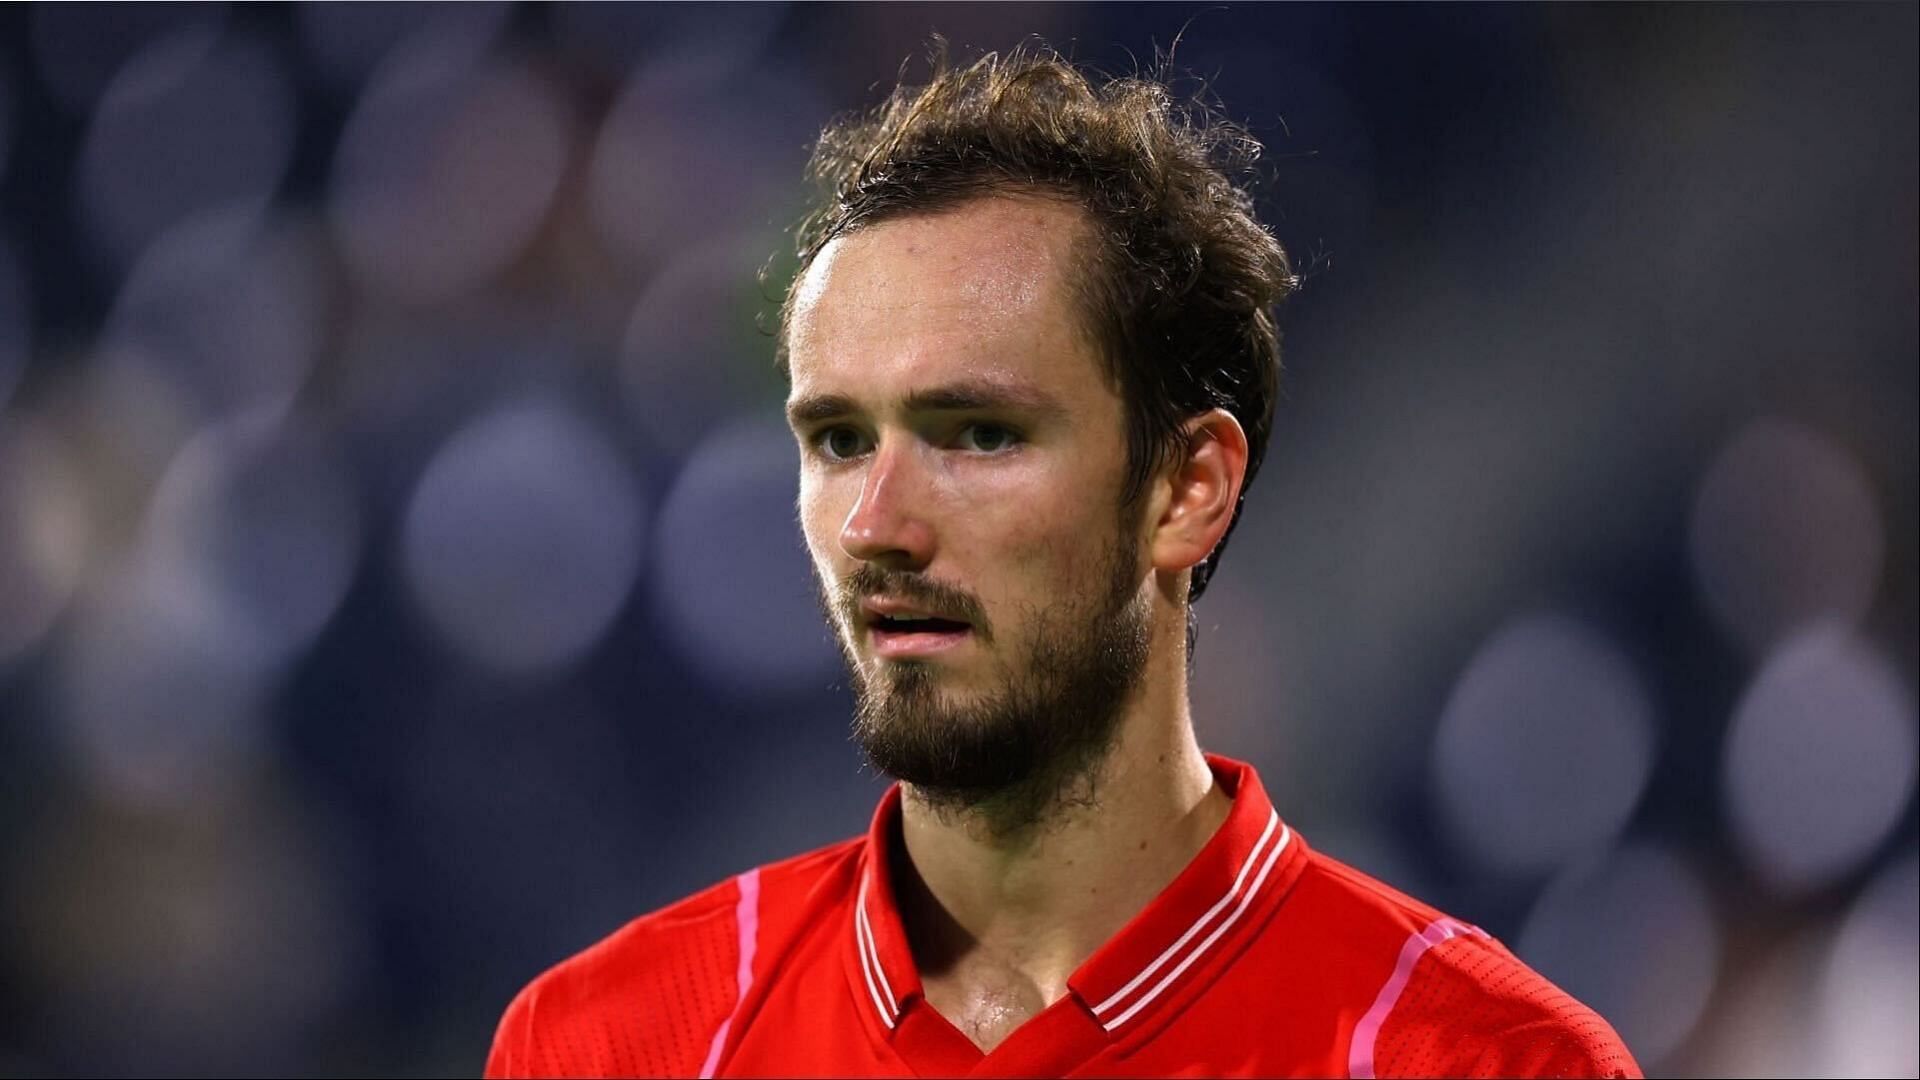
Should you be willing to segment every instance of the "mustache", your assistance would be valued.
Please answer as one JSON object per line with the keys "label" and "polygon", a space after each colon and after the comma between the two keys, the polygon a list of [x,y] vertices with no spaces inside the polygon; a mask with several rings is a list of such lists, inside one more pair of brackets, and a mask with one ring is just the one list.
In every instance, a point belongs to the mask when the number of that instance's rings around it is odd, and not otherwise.
{"label": "mustache", "polygon": [[936,581],[921,574],[889,570],[864,562],[855,568],[836,588],[836,598],[838,606],[850,625],[859,623],[861,601],[869,597],[883,595],[908,602],[965,621],[985,640],[992,640],[992,630],[979,600],[964,589]]}

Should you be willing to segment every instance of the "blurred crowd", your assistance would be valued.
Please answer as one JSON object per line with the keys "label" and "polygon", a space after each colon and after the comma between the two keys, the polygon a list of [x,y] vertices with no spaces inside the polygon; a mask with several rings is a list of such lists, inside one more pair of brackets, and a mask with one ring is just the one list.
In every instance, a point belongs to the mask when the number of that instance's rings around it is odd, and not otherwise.
{"label": "blurred crowd", "polygon": [[1212,101],[1266,144],[1254,190],[1306,281],[1286,311],[1286,391],[1266,466],[1200,614],[1194,713],[1203,745],[1256,763],[1281,812],[1311,843],[1484,928],[1611,1020],[1650,1072],[1725,1075],[1920,1074],[1920,835],[1915,802],[1920,383],[1915,6],[505,5],[298,5],[36,5],[0,11],[0,1074],[474,1074],[502,1007],[524,981],[638,914],[744,868],[859,832],[882,786],[846,739],[848,700],[792,519],[796,460],[766,328],[789,269],[808,143],[828,117],[875,102],[941,31],[962,54],[1039,37],[1104,73],[1153,72],[1170,49],[1177,92]]}

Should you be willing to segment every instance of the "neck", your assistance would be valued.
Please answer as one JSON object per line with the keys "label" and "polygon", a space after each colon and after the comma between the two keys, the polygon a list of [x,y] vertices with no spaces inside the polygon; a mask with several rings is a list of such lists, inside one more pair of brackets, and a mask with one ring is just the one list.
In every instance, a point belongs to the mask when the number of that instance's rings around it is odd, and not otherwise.
{"label": "neck", "polygon": [[1195,741],[1187,711],[1183,650],[1155,650],[1175,657],[1173,670],[1150,671],[1125,714],[1109,752],[1032,823],[1007,831],[965,812],[955,813],[906,789],[896,887],[902,913],[930,1003],[986,1050],[1026,1018],[1065,995],[1067,978],[1181,872],[1224,821],[1231,801],[1218,787]]}

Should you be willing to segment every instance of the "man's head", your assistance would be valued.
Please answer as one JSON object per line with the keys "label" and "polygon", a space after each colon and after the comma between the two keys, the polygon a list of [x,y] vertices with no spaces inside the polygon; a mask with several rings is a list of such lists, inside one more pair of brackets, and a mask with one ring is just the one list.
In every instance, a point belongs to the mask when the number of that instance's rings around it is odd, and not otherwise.
{"label": "man's head", "polygon": [[[983,61],[897,93],[873,115],[829,129],[816,152],[815,171],[833,185],[831,202],[802,229],[802,268],[782,310],[781,351],[793,381],[789,413],[802,448],[800,510],[807,541],[861,700],[855,732],[879,766],[921,788],[966,803],[1067,776],[1098,757],[1152,658],[1158,626],[1185,627],[1188,602],[1203,590],[1268,440],[1279,352],[1271,308],[1293,287],[1286,258],[1221,169],[1222,152],[1251,153],[1249,139],[1174,110],[1159,85],[1126,79],[1096,90],[1068,64],[1047,55]],[[1164,652],[1184,652],[1178,631]]]}

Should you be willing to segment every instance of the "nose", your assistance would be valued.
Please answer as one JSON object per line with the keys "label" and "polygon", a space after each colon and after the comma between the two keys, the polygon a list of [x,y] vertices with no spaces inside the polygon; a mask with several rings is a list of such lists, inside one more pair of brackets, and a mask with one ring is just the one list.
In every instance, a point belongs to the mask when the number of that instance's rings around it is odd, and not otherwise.
{"label": "nose", "polygon": [[932,561],[934,546],[934,531],[917,509],[925,483],[909,445],[876,447],[862,481],[859,496],[842,527],[839,541],[844,552],[856,560],[875,563],[894,569],[919,570]]}

